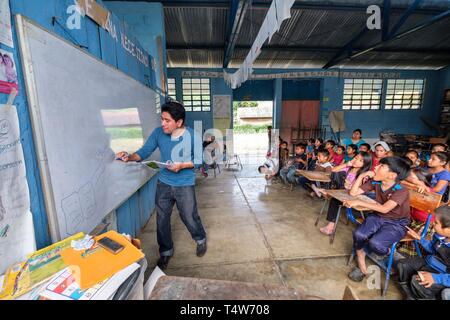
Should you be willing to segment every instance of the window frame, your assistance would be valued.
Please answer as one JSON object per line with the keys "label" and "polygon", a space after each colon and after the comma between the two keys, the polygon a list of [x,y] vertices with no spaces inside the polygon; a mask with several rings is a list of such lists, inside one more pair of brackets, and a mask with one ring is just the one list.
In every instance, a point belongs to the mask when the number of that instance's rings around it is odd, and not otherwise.
{"label": "window frame", "polygon": [[[383,98],[384,83],[383,79],[373,78],[346,78],[344,81],[342,104],[342,111],[372,111],[381,110],[382,106]],[[380,93],[374,93],[377,89]],[[370,90],[367,92],[364,90]]]}
{"label": "window frame", "polygon": [[[182,100],[184,105],[187,112],[211,112],[211,83],[210,78],[189,78],[182,78]],[[185,98],[188,97],[188,99]]]}

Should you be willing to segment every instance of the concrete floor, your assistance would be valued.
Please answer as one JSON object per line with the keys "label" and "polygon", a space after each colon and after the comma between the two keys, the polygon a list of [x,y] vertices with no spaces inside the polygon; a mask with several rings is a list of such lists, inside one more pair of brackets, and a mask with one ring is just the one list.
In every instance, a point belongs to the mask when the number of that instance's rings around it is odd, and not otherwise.
{"label": "concrete floor", "polygon": [[[265,190],[265,179],[258,174],[255,165],[245,165],[244,170],[240,172],[222,170],[218,177],[198,177],[196,189],[199,212],[208,235],[208,251],[204,257],[200,258],[195,255],[196,246],[180,219],[175,208],[172,218],[172,228],[175,252],[166,271],[168,275],[274,284],[278,284],[305,291],[308,295],[314,295],[328,299],[341,299],[346,285],[350,285],[361,299],[381,299],[380,290],[369,288],[367,282],[355,283],[347,279],[347,273],[352,269],[346,265],[351,250],[353,225],[339,224],[338,232],[333,245],[329,245],[329,239],[320,233],[314,223],[322,204],[321,200],[310,198],[305,191],[298,188],[292,191],[277,183]],[[154,214],[140,236],[149,265],[147,276],[152,272],[158,258],[158,248],[156,240],[156,214]],[[402,299],[395,281],[391,281],[386,299]],[[384,273],[381,272],[381,283],[384,283]]]}

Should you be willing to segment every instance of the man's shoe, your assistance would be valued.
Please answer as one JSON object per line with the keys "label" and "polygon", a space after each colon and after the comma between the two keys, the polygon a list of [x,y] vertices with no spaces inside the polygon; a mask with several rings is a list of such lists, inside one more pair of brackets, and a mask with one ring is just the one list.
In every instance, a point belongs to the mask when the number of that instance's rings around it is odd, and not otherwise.
{"label": "man's shoe", "polygon": [[197,244],[197,246],[196,253],[198,257],[201,257],[206,253],[207,249],[207,245],[206,240],[205,242],[201,244]]}
{"label": "man's shoe", "polygon": [[165,270],[167,268],[169,261],[171,257],[172,256],[160,256],[160,258],[158,260],[157,265],[161,270]]}

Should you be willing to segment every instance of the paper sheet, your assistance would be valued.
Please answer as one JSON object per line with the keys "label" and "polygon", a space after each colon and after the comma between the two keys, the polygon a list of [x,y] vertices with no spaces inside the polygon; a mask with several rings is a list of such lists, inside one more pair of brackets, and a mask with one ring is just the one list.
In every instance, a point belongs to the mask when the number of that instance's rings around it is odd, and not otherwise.
{"label": "paper sheet", "polygon": [[5,105],[0,105],[0,273],[4,273],[9,266],[26,259],[27,255],[35,251],[34,225],[30,208],[30,203],[28,186],[26,178],[25,163],[21,142],[17,111],[15,106],[6,109]]}
{"label": "paper sheet", "polygon": [[137,263],[133,263],[109,278],[96,284],[92,287],[82,291],[76,281],[69,268],[66,268],[54,276],[45,287],[40,294],[41,297],[52,300],[106,300],[113,296],[120,286],[128,277],[141,266]]}

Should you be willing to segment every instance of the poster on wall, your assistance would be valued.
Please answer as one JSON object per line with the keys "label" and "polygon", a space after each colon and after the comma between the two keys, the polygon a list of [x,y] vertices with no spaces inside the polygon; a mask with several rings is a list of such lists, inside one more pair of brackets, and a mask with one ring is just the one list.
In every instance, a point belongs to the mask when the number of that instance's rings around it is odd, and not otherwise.
{"label": "poster on wall", "polygon": [[0,0],[0,43],[2,43],[9,47],[14,48],[13,40],[12,35],[11,19],[11,15],[9,5],[9,0]]}
{"label": "poster on wall", "polygon": [[30,203],[28,186],[26,178],[25,163],[21,143],[18,119],[16,108],[13,106],[0,105],[0,275],[4,273],[8,267],[14,264],[25,260],[26,256],[36,250],[33,222],[32,215],[30,211]]}
{"label": "poster on wall", "polygon": [[231,116],[231,96],[229,95],[215,95],[213,98],[213,112],[214,118],[230,118]]}
{"label": "poster on wall", "polygon": [[16,65],[14,60],[13,53],[0,49],[0,93],[10,94],[13,88],[18,92],[18,81]]}

